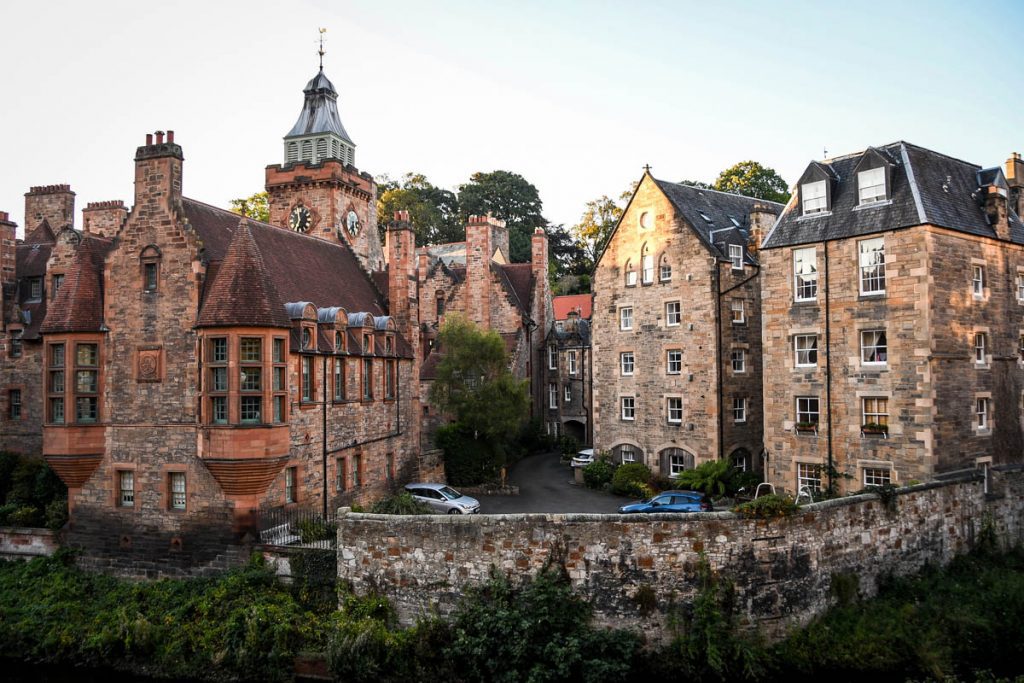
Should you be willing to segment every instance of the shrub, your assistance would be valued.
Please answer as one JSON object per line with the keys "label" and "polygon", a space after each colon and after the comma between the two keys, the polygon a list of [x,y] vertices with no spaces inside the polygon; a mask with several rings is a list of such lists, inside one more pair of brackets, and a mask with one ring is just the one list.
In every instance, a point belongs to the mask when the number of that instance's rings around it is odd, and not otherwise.
{"label": "shrub", "polygon": [[320,520],[314,519],[303,519],[298,522],[297,526],[302,543],[306,544],[335,539],[337,536],[337,525],[332,523],[326,523]]}
{"label": "shrub", "polygon": [[595,459],[594,461],[583,468],[583,476],[585,485],[589,488],[597,489],[601,489],[610,483],[615,472],[615,467],[610,461],[603,459]]}
{"label": "shrub", "polygon": [[564,434],[558,438],[557,445],[563,457],[572,457],[576,455],[581,448],[581,444],[578,439],[570,435]]}
{"label": "shrub", "polygon": [[44,523],[47,528],[56,531],[61,530],[68,520],[68,509],[67,500],[62,498],[50,502],[44,509]]}
{"label": "shrub", "polygon": [[43,521],[43,513],[37,508],[29,504],[24,506],[20,506],[8,515],[8,523],[13,526],[28,527],[37,527],[41,525]]}
{"label": "shrub", "polygon": [[733,511],[743,517],[769,519],[783,517],[794,513],[799,509],[791,497],[777,494],[768,494],[751,501],[743,503],[734,507]]}
{"label": "shrub", "polygon": [[473,486],[500,480],[500,468],[506,464],[504,447],[500,443],[494,442],[483,437],[475,438],[472,432],[467,431],[457,424],[443,426],[436,431],[435,444],[444,451],[445,473],[447,481],[456,486]]}
{"label": "shrub", "polygon": [[410,493],[404,491],[395,495],[384,498],[375,502],[370,508],[371,513],[379,514],[400,515],[418,515],[433,514],[432,509],[426,504],[416,500]]}
{"label": "shrub", "polygon": [[646,486],[651,477],[651,471],[644,463],[624,463],[616,469],[612,481],[612,491],[618,495],[633,496],[643,496],[643,490],[638,485]]}
{"label": "shrub", "polygon": [[738,488],[734,482],[738,473],[732,463],[726,460],[711,460],[703,463],[691,470],[686,470],[679,474],[676,480],[676,484],[679,488],[695,490],[704,493],[710,497],[717,498],[734,494]]}

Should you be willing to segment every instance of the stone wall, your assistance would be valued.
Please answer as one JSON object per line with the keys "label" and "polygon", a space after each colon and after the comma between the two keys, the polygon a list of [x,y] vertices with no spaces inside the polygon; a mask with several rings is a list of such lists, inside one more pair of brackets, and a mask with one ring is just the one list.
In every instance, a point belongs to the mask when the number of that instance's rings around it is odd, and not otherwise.
{"label": "stone wall", "polygon": [[12,527],[0,527],[0,559],[30,559],[37,557],[50,556],[59,548],[58,534],[48,529]]}
{"label": "stone wall", "polygon": [[[770,521],[742,519],[727,511],[686,516],[566,515],[444,516],[400,517],[352,513],[343,508],[339,517],[339,577],[361,593],[380,591],[394,602],[403,623],[410,624],[422,615],[449,612],[469,586],[487,581],[492,569],[518,579],[534,574],[550,563],[564,566],[575,589],[593,604],[597,623],[641,630],[654,641],[665,635],[672,606],[691,599],[697,588],[697,569],[702,555],[719,575],[736,582],[739,606],[748,621],[773,636],[810,620],[831,604],[830,585],[836,574],[857,576],[864,596],[876,593],[879,576],[913,574],[927,564],[943,564],[974,546],[984,525],[989,523],[1005,544],[1024,541],[1024,468],[991,471],[988,495],[980,476],[944,483],[924,484],[900,490],[891,510],[874,493],[804,506],[795,516]],[[657,607],[646,611],[637,598],[654,592]]]}

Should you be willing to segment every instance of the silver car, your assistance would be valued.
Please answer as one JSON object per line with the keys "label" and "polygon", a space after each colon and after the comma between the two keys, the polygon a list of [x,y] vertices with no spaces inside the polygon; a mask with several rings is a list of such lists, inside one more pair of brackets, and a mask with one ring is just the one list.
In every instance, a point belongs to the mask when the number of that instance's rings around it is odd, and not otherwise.
{"label": "silver car", "polygon": [[479,512],[480,504],[476,499],[464,495],[447,485],[432,483],[412,483],[405,486],[405,490],[416,500],[429,506],[433,511],[443,514],[474,514]]}

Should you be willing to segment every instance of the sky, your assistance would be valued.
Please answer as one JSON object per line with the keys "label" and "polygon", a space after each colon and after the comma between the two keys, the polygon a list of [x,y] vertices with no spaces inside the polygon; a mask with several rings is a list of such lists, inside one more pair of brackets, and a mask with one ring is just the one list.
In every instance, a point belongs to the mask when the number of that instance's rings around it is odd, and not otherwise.
{"label": "sky", "polygon": [[132,204],[133,156],[147,132],[172,129],[185,154],[184,195],[220,206],[262,190],[266,165],[283,162],[282,139],[301,112],[303,86],[317,72],[319,27],[326,27],[324,69],[338,90],[342,121],[356,144],[356,167],[377,176],[422,172],[433,184],[454,190],[476,171],[508,170],[521,174],[538,188],[548,220],[568,226],[578,221],[588,199],[618,195],[649,166],[658,179],[713,181],[720,171],[746,158],[760,161],[793,185],[808,162],[902,139],[985,166],[1001,165],[1012,151],[1024,151],[1024,71],[1020,59],[1024,2],[675,2],[379,0],[93,2],[50,0],[0,5],[4,36],[0,86],[0,209],[23,225],[25,192],[33,185],[68,183],[76,193],[76,228],[87,202],[116,199]]}

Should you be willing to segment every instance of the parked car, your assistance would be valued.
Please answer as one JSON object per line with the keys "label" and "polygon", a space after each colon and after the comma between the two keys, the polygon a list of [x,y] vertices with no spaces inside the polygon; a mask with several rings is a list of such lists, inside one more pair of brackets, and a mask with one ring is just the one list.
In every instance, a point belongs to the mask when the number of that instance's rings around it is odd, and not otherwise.
{"label": "parked car", "polygon": [[474,514],[479,512],[480,504],[476,499],[462,494],[448,485],[433,483],[412,483],[405,486],[405,490],[416,500],[427,505],[436,512],[444,514]]}
{"label": "parked car", "polygon": [[571,466],[575,468],[580,467],[584,467],[594,462],[594,448],[589,448],[580,451],[571,459]]}
{"label": "parked car", "polygon": [[680,491],[674,490],[660,493],[647,500],[636,503],[624,505],[619,508],[619,513],[646,513],[705,512],[714,510],[710,500],[705,494],[695,491]]}

